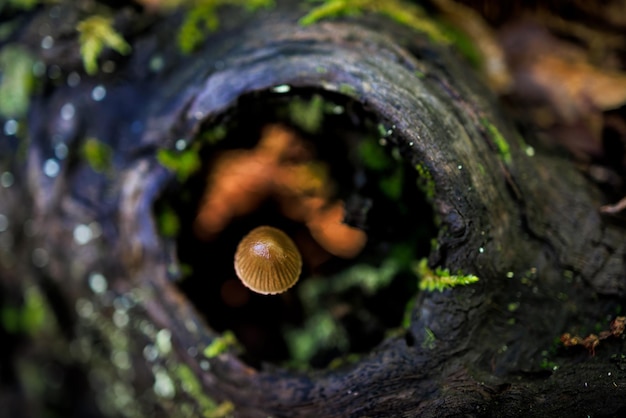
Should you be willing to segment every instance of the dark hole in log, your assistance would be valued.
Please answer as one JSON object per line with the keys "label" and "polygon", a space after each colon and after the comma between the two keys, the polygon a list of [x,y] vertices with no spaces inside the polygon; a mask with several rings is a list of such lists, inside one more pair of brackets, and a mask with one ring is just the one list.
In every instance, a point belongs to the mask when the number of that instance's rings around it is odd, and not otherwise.
{"label": "dark hole in log", "polygon": [[[418,290],[417,279],[410,269],[410,261],[428,256],[436,231],[432,208],[418,189],[416,171],[400,159],[392,137],[384,138],[384,127],[359,103],[342,95],[327,92],[300,89],[284,94],[269,92],[257,93],[240,98],[236,106],[206,126],[207,131],[218,126],[225,128],[226,136],[216,144],[204,146],[200,151],[203,167],[201,171],[184,183],[173,186],[156,205],[156,214],[166,204],[179,216],[181,227],[177,239],[177,254],[184,274],[179,286],[216,332],[233,331],[244,348],[243,358],[254,367],[266,362],[304,367],[294,357],[294,345],[286,335],[297,335],[321,309],[338,324],[343,334],[340,340],[314,348],[305,362],[313,368],[326,367],[335,359],[369,351],[393,331],[400,331],[407,306]],[[300,282],[284,294],[269,296],[257,294],[244,287],[235,276],[233,258],[239,240],[258,225],[271,225],[282,229],[296,240],[309,234],[303,225],[285,218],[271,199],[250,215],[236,218],[213,240],[203,241],[194,234],[193,225],[215,154],[226,150],[254,148],[265,125],[279,122],[296,130],[301,137],[314,146],[316,158],[328,164],[331,177],[336,183],[336,198],[346,201],[345,222],[365,230],[369,237],[364,250],[354,259],[331,258],[318,266],[304,264]],[[369,293],[358,285],[349,285],[333,294],[330,290],[316,291],[315,302],[305,299],[312,296],[301,288],[313,279],[320,283],[340,277],[342,273],[357,265],[367,266],[370,276],[380,274],[383,263],[400,264],[389,283]],[[321,99],[323,116],[318,129],[308,132],[290,117],[290,107],[295,101],[306,104]],[[364,141],[370,141],[389,165],[384,170],[374,169],[353,152]],[[385,187],[393,187],[397,196],[393,198]]]}

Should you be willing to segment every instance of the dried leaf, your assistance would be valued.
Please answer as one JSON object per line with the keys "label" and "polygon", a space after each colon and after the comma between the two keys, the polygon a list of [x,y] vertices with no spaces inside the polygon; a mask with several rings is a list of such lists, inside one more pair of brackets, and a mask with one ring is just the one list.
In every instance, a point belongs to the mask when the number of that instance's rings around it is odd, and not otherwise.
{"label": "dried leaf", "polygon": [[362,230],[344,224],[344,205],[342,201],[331,202],[334,186],[327,167],[323,162],[314,160],[312,153],[303,141],[291,130],[281,125],[269,125],[263,130],[262,137],[253,150],[235,150],[227,151],[217,157],[210,172],[203,200],[194,225],[196,235],[207,240],[214,238],[233,218],[249,214],[259,207],[266,199],[271,198],[277,202],[283,216],[306,225],[315,241],[328,252],[339,257],[350,258],[356,256],[365,246],[368,237]]}
{"label": "dried leaf", "polygon": [[567,42],[557,39],[546,30],[536,25],[527,23],[511,27],[502,33],[503,45],[515,81],[514,92],[517,97],[536,103],[549,105],[555,112],[561,122],[572,123],[596,111],[616,108],[626,103],[626,73],[604,69],[591,64],[582,50]]}

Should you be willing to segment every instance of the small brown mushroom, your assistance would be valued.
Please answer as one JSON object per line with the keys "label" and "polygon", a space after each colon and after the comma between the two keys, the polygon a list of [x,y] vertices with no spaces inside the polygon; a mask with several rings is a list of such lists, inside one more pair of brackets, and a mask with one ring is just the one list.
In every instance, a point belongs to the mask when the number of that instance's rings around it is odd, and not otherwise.
{"label": "small brown mushroom", "polygon": [[302,258],[298,249],[290,237],[282,231],[276,228],[268,226],[259,226],[242,238],[237,248],[234,260],[236,274],[245,286],[258,293],[265,294],[275,294],[284,292],[295,284],[300,276],[302,265]]}

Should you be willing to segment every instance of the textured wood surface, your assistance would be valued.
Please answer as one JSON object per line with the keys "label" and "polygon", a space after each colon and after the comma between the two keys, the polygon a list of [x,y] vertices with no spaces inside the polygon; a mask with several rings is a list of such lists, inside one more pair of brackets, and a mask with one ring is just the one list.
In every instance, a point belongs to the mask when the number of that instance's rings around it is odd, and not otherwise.
{"label": "textured wood surface", "polygon": [[[613,416],[626,410],[626,378],[623,337],[604,341],[592,357],[585,350],[557,348],[551,359],[557,368],[540,363],[562,332],[607,323],[624,304],[626,293],[626,245],[624,225],[602,217],[596,209],[604,203],[600,191],[577,170],[566,156],[547,153],[530,138],[522,139],[465,62],[449,47],[434,44],[424,36],[382,17],[365,16],[302,27],[296,22],[304,11],[292,2],[280,2],[275,8],[251,16],[232,11],[199,51],[184,57],[171,39],[177,26],[172,21],[133,22],[133,11],[119,12],[135,52],[128,58],[116,57],[117,71],[84,78],[76,88],[50,79],[29,112],[26,158],[17,158],[18,146],[1,144],[0,170],[14,172],[15,185],[0,189],[0,212],[8,216],[15,246],[0,250],[0,283],[7,296],[23,280],[41,285],[58,320],[60,344],[69,350],[71,362],[88,371],[88,382],[98,403],[112,416],[197,416],[209,399],[234,403],[234,416],[246,417],[579,416]],[[270,367],[253,369],[230,352],[208,360],[201,353],[216,335],[168,277],[172,247],[156,233],[152,204],[175,177],[155,160],[158,148],[172,148],[177,138],[193,139],[203,126],[237,104],[237,97],[279,85],[308,88],[350,95],[393,132],[389,139],[412,167],[420,163],[431,172],[434,189],[433,207],[441,223],[437,247],[429,256],[430,264],[479,275],[479,283],[442,292],[419,293],[406,335],[389,338],[356,363],[337,370],[296,372]],[[96,137],[114,149],[113,170],[97,174],[77,151],[87,137]],[[67,72],[81,69],[74,38],[60,42],[42,58]],[[54,141],[66,142],[71,154],[60,163],[59,176],[49,177],[42,170],[47,159],[55,159]],[[72,236],[76,226],[97,221],[103,235],[80,246]],[[43,13],[34,15],[20,41],[35,44],[32,26],[51,18]],[[48,261],[39,268],[32,263],[34,249],[46,251]],[[106,88],[106,100],[93,101],[90,93],[99,84]],[[165,65],[158,74],[149,70],[149,62],[158,55]],[[60,111],[65,104],[74,105],[74,116],[66,121]],[[94,288],[94,273],[103,275],[107,289]],[[492,127],[502,135],[510,150],[504,154]],[[28,218],[37,234],[18,232]],[[424,344],[427,328],[437,337],[433,345]],[[533,156],[526,154],[529,144],[536,148]]]}

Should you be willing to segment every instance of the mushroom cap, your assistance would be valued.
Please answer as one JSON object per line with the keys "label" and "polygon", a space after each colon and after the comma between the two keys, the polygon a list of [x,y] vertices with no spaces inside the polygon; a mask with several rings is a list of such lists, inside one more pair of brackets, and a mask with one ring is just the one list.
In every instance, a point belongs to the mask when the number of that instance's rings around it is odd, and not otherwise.
{"label": "mushroom cap", "polygon": [[276,228],[268,226],[261,226],[256,228],[241,239],[236,251],[234,260],[235,272],[244,285],[253,291],[263,294],[275,294],[284,292],[295,284],[300,276],[302,265],[302,258],[298,249],[290,237],[282,231]]}

